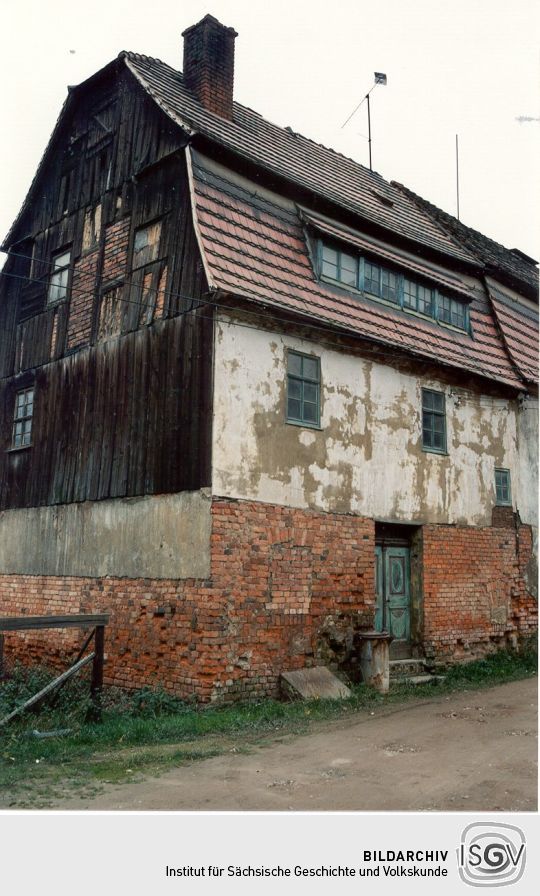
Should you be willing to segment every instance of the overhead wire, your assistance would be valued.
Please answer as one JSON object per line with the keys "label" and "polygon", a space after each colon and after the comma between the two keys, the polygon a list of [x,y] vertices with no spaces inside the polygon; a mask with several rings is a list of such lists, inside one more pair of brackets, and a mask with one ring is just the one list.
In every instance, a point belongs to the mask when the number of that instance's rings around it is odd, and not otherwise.
{"label": "overhead wire", "polygon": [[[326,334],[336,332],[336,327],[344,330],[346,334],[372,342],[376,347],[376,353],[379,358],[390,358],[395,361],[395,352],[384,351],[374,337],[351,328],[344,323],[337,322],[333,325],[327,325],[308,322],[309,330],[320,331]],[[237,311],[260,318],[261,310],[253,310],[245,308],[239,308],[226,303],[185,294],[178,291],[166,290],[163,298],[178,298],[201,305],[207,305],[215,309],[221,309],[227,311]],[[155,302],[142,302],[124,297],[119,297],[117,301],[123,304],[136,305],[142,313],[150,309],[155,309]],[[43,278],[34,278],[29,276],[2,271],[0,275],[14,279],[46,285]],[[70,294],[79,296],[93,302],[95,297],[86,290],[77,289],[72,286],[69,290]],[[277,315],[269,311],[267,305],[262,304],[265,317],[282,324],[282,319]],[[411,347],[405,348],[428,363],[430,357]],[[496,370],[503,374],[508,374],[507,370],[499,364],[490,362],[490,370]],[[32,261],[34,257],[22,253],[10,252],[9,255]],[[481,376],[489,378],[489,374],[481,368],[474,366],[474,372]],[[122,285],[130,285],[132,281],[132,276],[122,278]],[[298,310],[279,305],[282,310],[298,314]],[[43,260],[38,263],[48,267],[54,267],[54,263]],[[237,324],[247,329],[257,330],[261,328],[245,324]],[[320,344],[326,347],[335,349],[335,344],[321,341]],[[159,287],[145,287],[146,291],[159,293]],[[190,313],[198,308],[183,309],[180,313]],[[403,344],[394,346],[396,350],[403,349]],[[344,312],[343,317],[352,317]],[[444,364],[444,360],[439,357],[438,360]],[[445,364],[453,366],[449,360]]]}

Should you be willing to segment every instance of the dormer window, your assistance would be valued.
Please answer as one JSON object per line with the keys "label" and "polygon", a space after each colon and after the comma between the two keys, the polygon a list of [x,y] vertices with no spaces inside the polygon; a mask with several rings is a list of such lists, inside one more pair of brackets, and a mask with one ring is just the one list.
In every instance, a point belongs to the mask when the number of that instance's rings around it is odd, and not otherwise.
{"label": "dormer window", "polygon": [[465,331],[469,331],[469,319],[467,303],[440,293],[434,285],[414,279],[399,271],[380,264],[377,260],[345,251],[336,245],[320,241],[320,273],[321,279],[338,283],[346,288],[364,293],[369,297],[391,303],[406,312],[411,312],[437,320],[441,323]]}
{"label": "dormer window", "polygon": [[358,260],[353,256],[323,243],[322,250],[322,271],[323,275],[352,287],[357,288],[358,282]]}

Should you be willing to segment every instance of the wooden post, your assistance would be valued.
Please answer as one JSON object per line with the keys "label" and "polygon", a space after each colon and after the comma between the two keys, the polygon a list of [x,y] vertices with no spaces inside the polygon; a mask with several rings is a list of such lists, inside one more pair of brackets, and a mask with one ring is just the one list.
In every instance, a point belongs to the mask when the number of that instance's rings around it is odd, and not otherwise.
{"label": "wooden post", "polygon": [[104,625],[97,625],[95,630],[94,657],[92,669],[91,688],[91,693],[92,705],[89,715],[92,720],[97,721],[101,721],[101,696],[103,684],[104,652]]}

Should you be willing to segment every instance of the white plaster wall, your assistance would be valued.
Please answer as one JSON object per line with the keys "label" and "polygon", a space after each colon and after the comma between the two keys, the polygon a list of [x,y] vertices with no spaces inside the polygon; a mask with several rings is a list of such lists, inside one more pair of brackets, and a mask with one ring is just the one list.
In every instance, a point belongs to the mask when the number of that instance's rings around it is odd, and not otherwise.
{"label": "white plaster wall", "polygon": [[[219,495],[340,512],[353,512],[379,519],[488,525],[495,500],[494,469],[501,466],[511,470],[514,503],[525,522],[532,521],[535,487],[531,466],[518,455],[517,402],[490,397],[454,388],[435,379],[423,378],[291,336],[269,332],[223,318],[216,323],[214,428],[213,433],[213,493]],[[322,402],[321,430],[315,430],[285,423],[286,348],[315,354],[321,358]],[[443,456],[421,450],[421,392],[422,386],[442,391],[446,394],[448,456]]]}
{"label": "white plaster wall", "polygon": [[539,407],[538,398],[534,397],[528,397],[519,403],[517,420],[518,438],[518,469],[516,479],[515,494],[516,502],[522,521],[537,527],[538,523],[538,483],[539,463],[538,440]]}

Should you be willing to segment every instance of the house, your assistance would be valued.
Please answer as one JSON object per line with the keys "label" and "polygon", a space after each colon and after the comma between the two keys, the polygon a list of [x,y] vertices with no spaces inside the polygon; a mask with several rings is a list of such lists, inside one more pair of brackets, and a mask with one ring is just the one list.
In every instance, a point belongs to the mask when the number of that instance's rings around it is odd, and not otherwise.
{"label": "house", "polygon": [[[422,656],[430,663],[465,660],[528,638],[537,628],[536,558],[538,273],[535,261],[482,236],[402,187],[287,128],[278,127],[233,100],[235,32],[208,15],[184,33],[183,74],[158,60],[126,52],[69,93],[26,200],[3,245],[9,254],[2,276],[0,311],[0,611],[3,615],[109,611],[107,681],[132,687],[150,683],[205,701],[275,693],[280,672],[328,660],[347,663],[356,634],[367,629],[390,630],[394,657]],[[10,635],[5,650],[52,661],[76,648],[67,636]]]}

